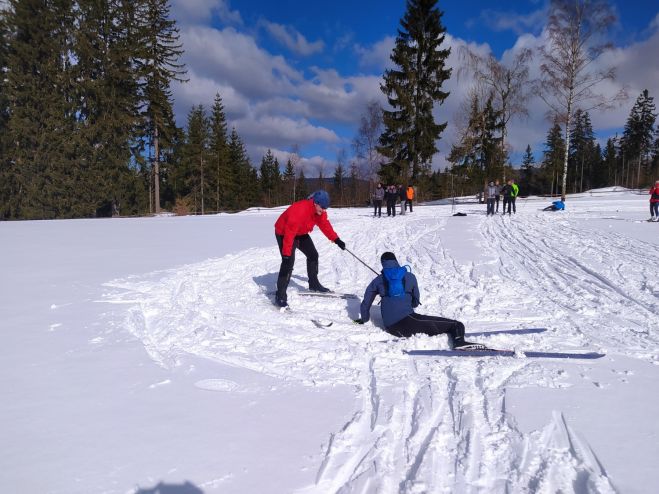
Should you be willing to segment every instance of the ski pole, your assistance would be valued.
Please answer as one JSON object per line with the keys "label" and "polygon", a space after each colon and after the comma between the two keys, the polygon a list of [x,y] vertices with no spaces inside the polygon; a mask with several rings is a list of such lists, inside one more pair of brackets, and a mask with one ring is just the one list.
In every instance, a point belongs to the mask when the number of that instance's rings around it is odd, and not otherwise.
{"label": "ski pole", "polygon": [[358,257],[352,252],[348,249],[346,248],[345,250],[349,253],[356,259],[370,270],[377,275],[381,274],[377,272],[362,260]]}

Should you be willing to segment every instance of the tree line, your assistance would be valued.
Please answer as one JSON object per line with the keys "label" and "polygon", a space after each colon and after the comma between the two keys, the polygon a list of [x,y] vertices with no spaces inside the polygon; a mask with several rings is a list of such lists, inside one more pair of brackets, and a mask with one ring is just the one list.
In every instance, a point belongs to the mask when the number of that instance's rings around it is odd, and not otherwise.
{"label": "tree line", "polygon": [[[179,62],[183,51],[176,22],[170,18],[168,0],[11,0],[0,14],[0,202],[0,219],[41,219],[158,213],[161,207],[181,213],[235,211],[258,205],[270,207],[298,200],[317,187],[333,191],[333,204],[364,204],[377,181],[416,186],[419,200],[478,193],[487,179],[515,177],[526,194],[562,194],[609,185],[640,187],[652,182],[657,175],[659,141],[653,97],[645,89],[631,111],[622,135],[610,138],[603,150],[596,141],[589,112],[610,108],[626,99],[624,90],[608,98],[596,91],[599,83],[615,79],[614,69],[594,69],[608,46],[601,41],[616,18],[607,2],[551,0],[547,25],[550,41],[538,52],[521,50],[508,63],[462,48],[457,74],[446,64],[451,50],[444,46],[446,32],[436,0],[408,0],[391,56],[392,67],[384,72],[380,88],[389,106],[367,101],[352,143],[353,157],[349,161],[346,149],[338,152],[332,176],[325,176],[322,163],[315,177],[307,177],[297,147],[280,160],[268,149],[259,165],[251,163],[243,141],[234,127],[230,131],[220,93],[210,105],[201,103],[190,109],[184,129],[175,126],[171,86],[174,81],[185,82],[186,68]],[[511,120],[524,117],[532,94],[544,100],[552,119],[541,158],[536,160],[529,145],[519,168],[511,164],[508,130]],[[458,135],[446,158],[452,165],[443,171],[431,169],[446,122],[435,122],[436,109],[450,96],[442,87],[451,76],[469,76],[475,82],[455,119]],[[530,60],[541,56],[541,77],[529,80]]]}

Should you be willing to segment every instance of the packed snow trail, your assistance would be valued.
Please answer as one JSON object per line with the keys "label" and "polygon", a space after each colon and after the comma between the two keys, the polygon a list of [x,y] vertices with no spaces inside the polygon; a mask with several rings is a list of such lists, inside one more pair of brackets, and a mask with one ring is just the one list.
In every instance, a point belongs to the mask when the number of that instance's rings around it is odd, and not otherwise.
{"label": "packed snow trail", "polygon": [[[360,300],[310,298],[296,295],[297,289],[306,289],[305,262],[300,254],[289,289],[292,313],[277,312],[269,295],[275,285],[280,259],[274,240],[272,248],[258,249],[142,277],[110,282],[108,300],[130,304],[125,324],[142,341],[153,360],[166,367],[178,366],[187,353],[307,386],[353,385],[358,407],[342,429],[330,434],[321,456],[315,482],[299,492],[408,492],[576,492],[603,493],[616,491],[595,454],[557,411],[542,430],[522,434],[505,407],[506,387],[563,387],[564,370],[580,364],[532,361],[528,359],[413,359],[402,350],[449,348],[445,337],[418,337],[396,340],[383,331],[377,306],[368,325],[356,326],[349,320],[358,316]],[[559,219],[532,212],[519,212],[514,218],[486,217],[481,213],[453,219],[445,207],[421,207],[404,217],[375,219],[358,210],[330,211],[335,228],[357,256],[378,270],[381,252],[395,251],[401,264],[408,264],[419,280],[422,302],[419,312],[461,319],[470,331],[516,327],[548,327],[546,333],[486,337],[488,346],[553,351],[583,349],[622,354],[659,363],[657,334],[657,286],[648,266],[659,266],[659,255],[646,245],[601,231],[593,242],[579,235],[579,219],[566,214]],[[338,291],[361,295],[373,274],[316,232],[314,238],[321,257],[320,281]],[[452,246],[452,235],[469,235],[482,254],[476,263]],[[334,320],[332,327],[317,327],[310,320],[319,317]],[[598,300],[604,299],[613,313],[598,311]]]}

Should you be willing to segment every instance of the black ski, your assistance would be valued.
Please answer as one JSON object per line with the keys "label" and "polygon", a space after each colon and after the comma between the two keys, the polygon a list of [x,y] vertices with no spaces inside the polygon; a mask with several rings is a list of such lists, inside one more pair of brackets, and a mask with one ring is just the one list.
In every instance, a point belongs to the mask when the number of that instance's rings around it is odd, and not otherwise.
{"label": "black ski", "polygon": [[584,359],[589,360],[603,358],[605,354],[594,352],[574,352],[576,353],[564,352],[534,351],[520,351],[492,349],[480,350],[443,350],[415,350],[405,351],[406,354],[413,356],[438,357],[510,357],[533,358],[566,359]]}

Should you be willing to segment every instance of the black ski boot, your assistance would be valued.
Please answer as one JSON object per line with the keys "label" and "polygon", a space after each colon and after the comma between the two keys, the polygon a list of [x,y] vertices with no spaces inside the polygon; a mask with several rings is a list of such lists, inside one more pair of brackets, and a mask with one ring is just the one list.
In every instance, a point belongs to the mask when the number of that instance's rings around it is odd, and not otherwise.
{"label": "black ski boot", "polygon": [[330,289],[326,288],[319,282],[318,277],[318,259],[307,259],[307,270],[309,281],[309,290],[315,292],[325,293],[330,292]]}
{"label": "black ski boot", "polygon": [[455,338],[453,341],[453,350],[489,350],[486,346],[478,343],[470,342],[463,339],[465,338]]}

